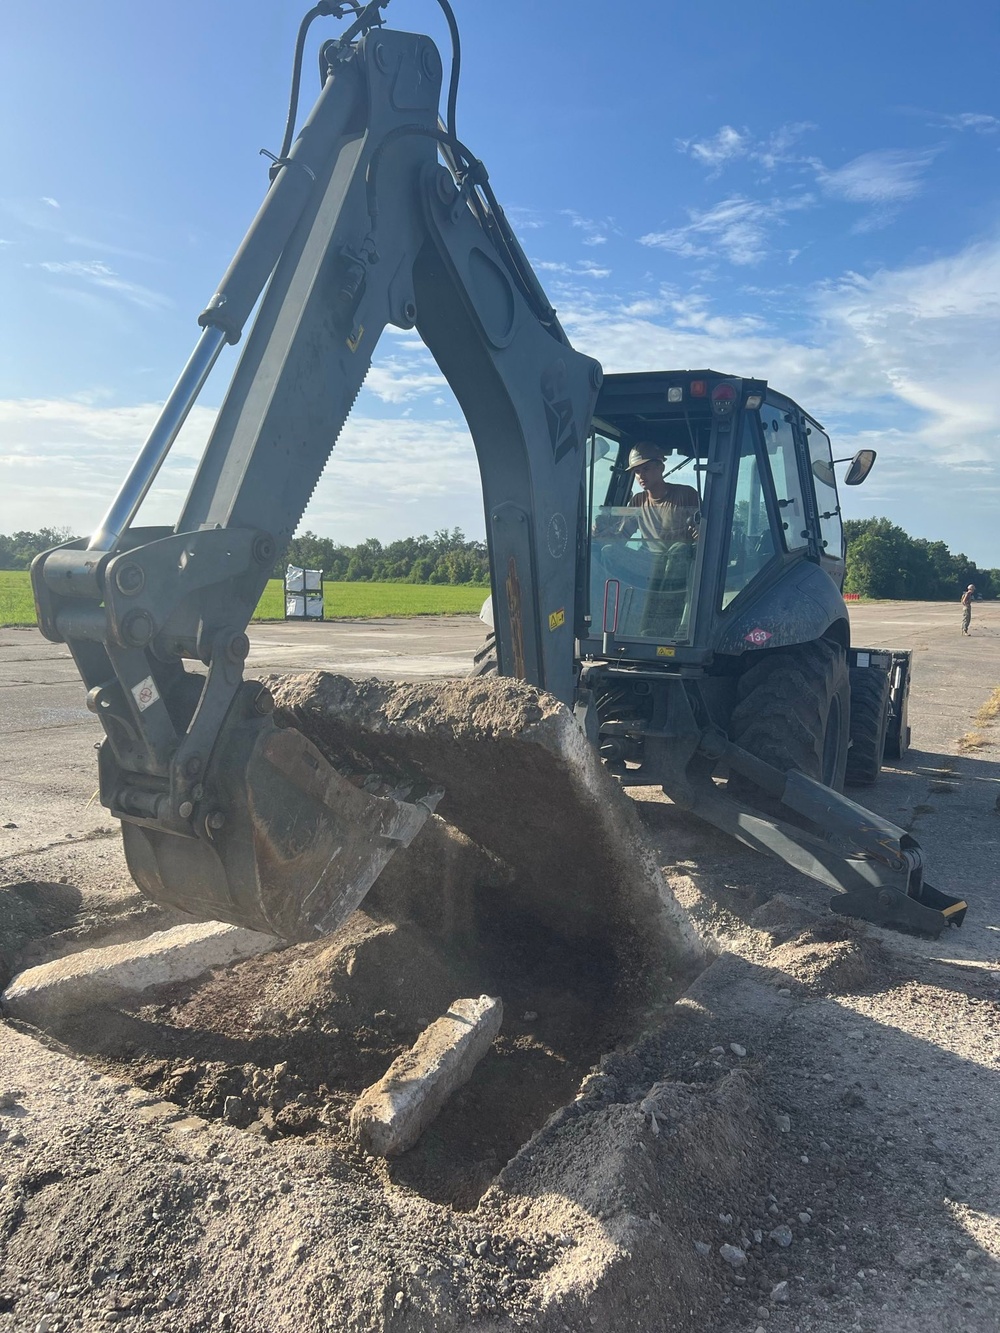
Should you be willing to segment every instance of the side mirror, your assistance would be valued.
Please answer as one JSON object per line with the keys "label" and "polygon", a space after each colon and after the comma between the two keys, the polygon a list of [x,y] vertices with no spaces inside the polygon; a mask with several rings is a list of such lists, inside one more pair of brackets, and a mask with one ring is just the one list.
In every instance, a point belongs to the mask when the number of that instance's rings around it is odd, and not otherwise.
{"label": "side mirror", "polygon": [[832,462],[824,459],[817,459],[812,462],[812,471],[815,477],[822,483],[831,487],[836,487],[836,480]]}
{"label": "side mirror", "polygon": [[871,449],[862,449],[855,455],[844,479],[844,484],[850,486],[859,485],[867,478],[874,464],[876,457],[876,451]]}

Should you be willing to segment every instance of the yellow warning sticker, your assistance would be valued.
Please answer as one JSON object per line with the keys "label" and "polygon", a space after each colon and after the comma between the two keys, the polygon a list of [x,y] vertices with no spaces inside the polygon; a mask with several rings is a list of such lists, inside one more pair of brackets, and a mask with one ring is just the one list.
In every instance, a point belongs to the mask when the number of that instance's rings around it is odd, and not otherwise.
{"label": "yellow warning sticker", "polygon": [[548,621],[550,632],[559,628],[565,624],[565,609],[559,609],[548,616]]}
{"label": "yellow warning sticker", "polygon": [[674,657],[676,652],[675,647],[661,646],[657,646],[657,656],[662,657]]}

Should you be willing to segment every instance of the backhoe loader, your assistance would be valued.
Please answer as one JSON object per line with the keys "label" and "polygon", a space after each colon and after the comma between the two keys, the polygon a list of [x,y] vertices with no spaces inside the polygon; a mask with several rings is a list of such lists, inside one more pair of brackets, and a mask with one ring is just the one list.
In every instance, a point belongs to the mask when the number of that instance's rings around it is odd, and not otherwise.
{"label": "backhoe loader", "polygon": [[[41,632],[70,648],[106,737],[99,748],[100,799],[121,822],[130,871],[151,899],[299,940],[334,929],[362,899],[396,848],[407,845],[449,790],[450,772],[421,759],[419,727],[407,729],[406,763],[391,760],[391,709],[379,721],[380,781],[365,770],[365,735],[352,732],[351,755],[324,753],[294,726],[276,724],[271,691],[244,676],[248,623],[338,438],[386,326],[417,330],[455,394],[469,427],[481,472],[493,594],[495,689],[523,681],[575,721],[621,784],[658,784],[674,801],[834,887],[836,910],[931,934],[963,920],[965,903],[928,885],[913,837],[839,794],[850,759],[851,671],[882,673],[856,722],[863,781],[871,781],[885,743],[905,747],[906,658],[853,649],[842,595],[843,539],[830,443],[818,422],[763,381],[706,370],[604,376],[599,362],[572,347],[496,200],[485,168],[455,133],[459,44],[450,5],[440,0],[455,42],[445,119],[439,119],[443,61],[429,38],[384,27],[385,0],[366,4],[320,1],[300,29],[288,123],[259,213],[199,321],[201,336],[139,457],[92,538],[39,555],[31,571]],[[137,510],[223,346],[239,342],[256,307],[244,349],[178,521],[170,528],[135,527]],[[649,446],[698,497],[687,538],[657,543],[632,530],[630,451]],[[305,33],[319,15],[347,21],[320,49],[321,92],[298,135],[294,130]],[[488,793],[497,829],[516,816],[512,786]],[[485,762],[463,769],[462,784],[490,781]],[[858,456],[847,481],[859,480],[872,460]]]}

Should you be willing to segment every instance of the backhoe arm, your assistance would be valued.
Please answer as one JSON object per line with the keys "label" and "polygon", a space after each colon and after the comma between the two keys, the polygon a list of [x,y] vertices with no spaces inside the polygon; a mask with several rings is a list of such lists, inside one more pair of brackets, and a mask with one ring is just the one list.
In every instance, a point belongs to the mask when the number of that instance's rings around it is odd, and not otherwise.
{"label": "backhoe arm", "polygon": [[[69,645],[107,735],[100,752],[101,800],[123,823],[127,859],[139,886],[157,901],[297,939],[332,929],[358,904],[395,847],[410,841],[440,793],[413,789],[361,792],[344,764],[335,770],[299,732],[274,727],[267,690],[243,679],[248,623],[277,557],[293,534],[354,401],[386,324],[419,331],[456,396],[470,426],[482,475],[501,669],[572,701],[577,512],[581,490],[583,443],[601,378],[600,366],[570,348],[486,186],[482,166],[438,126],[441,63],[435,46],[423,36],[375,29],[334,50],[320,100],[276,176],[244,244],[199,321],[205,332],[135,466],[90,544],[72,543],[38,557],[31,572],[42,632]],[[129,524],[223,344],[237,341],[266,283],[257,316],[179,520],[173,529],[138,529]],[[437,161],[441,141],[459,176]],[[208,673],[186,669],[185,661],[201,662]]]}

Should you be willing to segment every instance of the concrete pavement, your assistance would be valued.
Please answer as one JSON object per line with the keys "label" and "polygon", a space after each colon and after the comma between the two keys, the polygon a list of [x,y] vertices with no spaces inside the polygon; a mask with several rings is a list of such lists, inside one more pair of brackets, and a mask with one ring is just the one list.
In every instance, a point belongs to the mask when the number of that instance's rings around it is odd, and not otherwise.
{"label": "concrete pavement", "polygon": [[[1,629],[0,640],[0,856],[117,830],[117,825],[93,796],[98,785],[94,749],[102,734],[98,721],[86,709],[84,688],[66,645],[48,643],[35,629]],[[248,675],[325,669],[358,678],[371,677],[412,680],[465,674],[486,630],[475,615],[367,621],[252,625]]]}
{"label": "concrete pavement", "polygon": [[[858,794],[875,810],[913,830],[924,847],[933,883],[968,896],[974,905],[963,933],[950,932],[957,956],[995,957],[1000,948],[1000,818],[994,806],[1000,792],[1000,722],[980,750],[959,752],[957,739],[975,728],[974,715],[1000,681],[1000,603],[976,603],[970,637],[961,634],[958,602],[859,605],[850,609],[855,643],[914,650],[910,717],[914,742],[906,760],[883,774],[876,788]],[[116,825],[96,799],[97,775],[94,748],[102,732],[84,705],[84,689],[65,646],[47,643],[35,630],[0,630],[0,882],[25,879],[36,860],[38,878],[53,878],[53,854],[70,880],[105,876],[121,885],[122,870]],[[253,625],[249,669],[255,674],[324,668],[352,676],[415,679],[464,674],[484,631],[477,616],[456,616],[298,625]]]}

